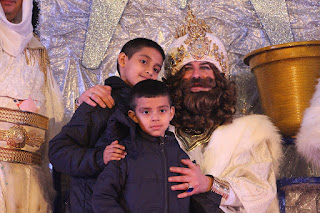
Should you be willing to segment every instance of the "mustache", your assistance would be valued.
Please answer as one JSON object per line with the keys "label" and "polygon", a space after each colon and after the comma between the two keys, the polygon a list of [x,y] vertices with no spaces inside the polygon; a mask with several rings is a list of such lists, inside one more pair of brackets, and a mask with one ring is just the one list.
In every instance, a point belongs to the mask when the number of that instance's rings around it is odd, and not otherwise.
{"label": "mustache", "polygon": [[216,87],[216,82],[213,78],[209,77],[205,77],[207,78],[199,78],[183,79],[182,82],[182,86],[184,90],[186,89],[190,89],[192,87],[199,87],[208,88],[212,88]]}

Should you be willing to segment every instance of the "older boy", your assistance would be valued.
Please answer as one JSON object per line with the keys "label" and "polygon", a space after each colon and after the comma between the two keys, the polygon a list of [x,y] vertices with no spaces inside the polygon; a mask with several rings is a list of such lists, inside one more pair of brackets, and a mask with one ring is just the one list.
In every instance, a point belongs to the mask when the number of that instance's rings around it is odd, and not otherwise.
{"label": "older boy", "polygon": [[[138,83],[132,88],[130,99],[130,109],[128,115],[133,120],[128,119],[122,112],[117,110],[112,116],[108,125],[114,131],[130,128],[130,135],[119,142],[127,148],[128,154],[125,159],[118,161],[110,161],[98,178],[93,193],[93,208],[95,212],[113,212],[180,212],[184,213],[189,211],[189,198],[180,199],[176,198],[179,192],[170,190],[171,183],[167,181],[167,177],[175,175],[169,171],[169,166],[183,166],[181,159],[189,158],[186,154],[179,146],[175,138],[173,133],[166,131],[170,122],[174,115],[174,108],[171,103],[168,89],[163,82],[149,79]],[[134,125],[135,121],[139,126]]]}
{"label": "older boy", "polygon": [[[106,109],[99,107],[93,107],[86,104],[82,104],[75,113],[70,121],[61,131],[57,136],[50,141],[49,156],[50,160],[56,171],[71,175],[70,192],[68,207],[69,212],[92,212],[91,201],[92,187],[95,182],[97,177],[108,161],[104,149],[105,145],[98,147],[95,146],[98,140],[106,128],[108,120],[117,107],[122,112],[127,114],[129,94],[131,87],[141,80],[150,79],[157,79],[159,73],[161,69],[164,58],[164,53],[161,47],[155,42],[151,40],[143,38],[137,38],[126,43],[123,47],[118,57],[118,70],[121,77],[110,77],[104,83],[112,87],[112,96],[116,101],[116,106],[111,109]],[[116,136],[110,135],[111,140]],[[117,146],[122,150],[125,148]]]}

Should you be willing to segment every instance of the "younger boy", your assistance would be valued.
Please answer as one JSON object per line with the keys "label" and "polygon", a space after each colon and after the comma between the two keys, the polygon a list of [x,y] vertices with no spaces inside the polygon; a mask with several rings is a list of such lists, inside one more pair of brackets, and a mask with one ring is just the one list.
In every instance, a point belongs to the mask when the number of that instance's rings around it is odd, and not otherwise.
{"label": "younger boy", "polygon": [[[128,154],[125,158],[119,161],[110,161],[98,178],[94,188],[92,200],[94,212],[147,212],[180,212],[184,213],[189,212],[189,198],[179,199],[176,197],[180,192],[170,190],[172,183],[168,183],[168,177],[174,174],[169,171],[169,167],[174,166],[183,166],[180,160],[189,158],[180,147],[173,134],[173,133],[166,131],[170,122],[174,115],[174,108],[171,103],[168,89],[162,82],[150,79],[137,83],[132,89],[130,99],[130,109],[128,115],[132,120],[128,119],[123,113],[117,110],[112,116],[109,121],[113,123],[108,126],[117,126],[119,130],[130,126],[130,135],[123,140],[119,140],[121,144],[125,146]],[[134,122],[140,124],[136,128]],[[118,122],[122,125],[114,124]]]}
{"label": "younger boy", "polygon": [[[113,113],[117,109],[126,114],[129,107],[128,103],[131,87],[141,80],[150,79],[157,79],[159,73],[161,69],[164,58],[164,53],[162,48],[155,42],[151,40],[143,38],[136,38],[126,43],[123,47],[118,57],[118,71],[121,77],[111,77],[105,80],[105,84],[111,86],[112,90],[112,96],[116,102],[116,106],[111,109],[90,106],[85,103],[78,108],[68,124],[64,126],[59,134],[49,142],[49,158],[55,170],[59,172],[65,173],[71,176],[70,185],[70,189],[67,207],[69,212],[74,212],[78,213],[85,212],[92,212],[91,201],[92,189],[97,177],[107,163],[110,158],[105,150],[107,144],[103,144],[103,146],[97,147],[96,143],[106,128],[109,118]],[[114,144],[120,151],[119,156],[123,158],[125,154],[124,148],[118,144]],[[112,133],[108,135],[111,141],[117,136]]]}

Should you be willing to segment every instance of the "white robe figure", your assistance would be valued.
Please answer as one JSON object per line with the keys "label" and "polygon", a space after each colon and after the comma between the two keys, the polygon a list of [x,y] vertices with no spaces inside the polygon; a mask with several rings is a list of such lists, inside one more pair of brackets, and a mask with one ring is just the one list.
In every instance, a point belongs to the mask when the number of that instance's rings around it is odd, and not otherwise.
{"label": "white robe figure", "polygon": [[[64,110],[61,95],[58,87],[49,68],[48,56],[44,47],[33,34],[33,28],[31,22],[33,0],[24,0],[22,7],[22,21],[16,24],[9,22],[6,18],[1,5],[0,8],[0,115],[0,212],[13,213],[21,212],[25,213],[44,212],[51,212],[54,193],[47,154],[47,146],[48,138],[54,136],[55,130],[59,130],[59,122],[63,120]],[[49,127],[46,135],[44,129],[37,128],[32,124],[39,122],[36,120],[29,120],[25,122],[27,125],[15,121],[14,112],[19,115],[24,113],[23,111],[31,112],[39,114],[38,119],[42,115],[49,118]],[[22,127],[30,139],[23,147],[17,148],[9,144],[6,136],[14,126]],[[40,157],[40,164],[26,163],[25,153],[29,156],[35,154]],[[37,138],[42,138],[42,142],[37,143]],[[33,113],[25,113],[27,116]],[[19,141],[19,137],[14,139]],[[13,109],[17,111],[9,111]]]}

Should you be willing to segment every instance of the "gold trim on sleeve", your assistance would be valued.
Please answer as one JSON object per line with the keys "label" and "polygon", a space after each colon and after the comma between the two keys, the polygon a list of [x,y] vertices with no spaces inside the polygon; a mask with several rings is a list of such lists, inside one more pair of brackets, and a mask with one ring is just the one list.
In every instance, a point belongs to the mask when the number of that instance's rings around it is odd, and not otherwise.
{"label": "gold trim on sleeve", "polygon": [[214,181],[213,179],[212,191],[220,195],[225,199],[227,199],[229,195],[230,191],[230,187],[229,183],[223,180],[219,179],[215,177],[213,177]]}

